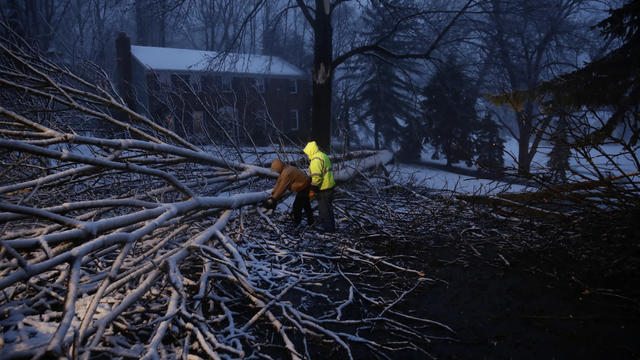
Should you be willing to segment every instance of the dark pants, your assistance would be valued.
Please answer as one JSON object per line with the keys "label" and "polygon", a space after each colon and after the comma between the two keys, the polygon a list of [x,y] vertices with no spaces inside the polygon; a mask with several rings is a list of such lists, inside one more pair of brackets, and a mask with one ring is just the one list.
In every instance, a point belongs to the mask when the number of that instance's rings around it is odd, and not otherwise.
{"label": "dark pants", "polygon": [[294,201],[292,210],[293,220],[295,224],[300,224],[302,217],[302,210],[304,209],[307,218],[307,222],[309,225],[313,223],[313,214],[310,202],[309,195],[309,188],[307,188],[297,193]]}
{"label": "dark pants", "polygon": [[335,231],[335,224],[333,210],[332,206],[333,196],[333,188],[325,190],[317,191],[316,196],[318,203],[319,219],[319,223],[322,228],[326,231],[333,232]]}

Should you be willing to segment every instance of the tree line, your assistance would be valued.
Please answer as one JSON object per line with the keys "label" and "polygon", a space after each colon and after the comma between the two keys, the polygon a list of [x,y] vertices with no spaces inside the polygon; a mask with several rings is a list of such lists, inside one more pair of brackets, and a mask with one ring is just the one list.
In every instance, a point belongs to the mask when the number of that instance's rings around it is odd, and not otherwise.
{"label": "tree line", "polygon": [[313,85],[312,130],[320,145],[328,150],[358,146],[394,149],[407,159],[419,159],[425,144],[432,144],[435,158],[444,155],[450,165],[459,161],[484,163],[497,169],[502,162],[499,149],[505,137],[513,137],[518,143],[518,153],[514,154],[520,175],[530,175],[532,159],[543,144],[558,142],[548,134],[564,121],[560,113],[546,112],[540,100],[529,97],[513,98],[508,102],[488,102],[488,96],[532,89],[560,74],[572,71],[605,54],[617,45],[616,39],[601,37],[594,26],[608,15],[607,11],[622,6],[622,0],[544,0],[533,3],[525,0],[387,1],[304,0],[250,1],[224,0],[100,0],[78,1],[29,0],[25,1],[1,0],[1,19],[32,45],[72,66],[89,61],[111,72],[115,70],[114,37],[120,31],[129,32],[137,45],[180,47],[220,51],[249,52],[280,56],[309,73]]}

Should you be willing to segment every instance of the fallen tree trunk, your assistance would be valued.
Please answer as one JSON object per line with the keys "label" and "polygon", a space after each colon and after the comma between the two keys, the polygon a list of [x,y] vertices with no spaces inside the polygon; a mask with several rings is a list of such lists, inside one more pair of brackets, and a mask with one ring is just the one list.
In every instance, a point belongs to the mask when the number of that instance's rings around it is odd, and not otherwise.
{"label": "fallen tree trunk", "polygon": [[[270,357],[310,358],[310,343],[333,344],[352,357],[351,347],[364,342],[372,352],[386,353],[408,348],[418,350],[426,339],[421,329],[402,324],[403,313],[391,309],[404,298],[370,300],[375,296],[361,283],[381,276],[379,266],[387,267],[385,273],[402,274],[415,287],[426,280],[420,272],[394,264],[389,260],[343,247],[350,255],[342,256],[337,246],[315,252],[313,246],[301,248],[293,244],[306,239],[277,236],[270,228],[272,223],[258,205],[267,198],[276,176],[270,169],[229,157],[222,146],[203,150],[142,116],[131,112],[113,93],[37,56],[6,44],[0,47],[0,158],[4,165],[0,175],[0,332],[4,344],[0,351],[0,358],[55,356],[89,358],[99,355],[128,358],[202,357],[219,358]],[[336,179],[343,183],[389,162],[393,154],[385,151],[348,154],[336,164]],[[78,134],[68,119],[98,119],[136,137],[108,138]],[[364,298],[365,306],[383,307],[377,316],[360,318],[344,314]],[[381,342],[361,336],[362,329],[377,329],[380,325],[401,335]],[[318,290],[318,284],[337,280],[349,283],[349,293]],[[412,317],[417,321],[450,331],[443,323]],[[128,114],[130,122],[124,123],[112,116],[113,112]],[[310,308],[306,298],[312,298],[316,306]]]}

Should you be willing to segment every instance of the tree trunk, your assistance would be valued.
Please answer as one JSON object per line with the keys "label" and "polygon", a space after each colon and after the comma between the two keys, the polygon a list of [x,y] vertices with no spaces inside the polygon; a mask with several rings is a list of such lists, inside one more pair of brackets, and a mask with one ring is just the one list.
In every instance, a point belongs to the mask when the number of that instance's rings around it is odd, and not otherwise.
{"label": "tree trunk", "polygon": [[332,87],[332,30],[329,8],[325,8],[325,1],[321,0],[316,0],[316,8],[314,46],[313,85],[312,104],[312,121],[311,132],[312,140],[316,141],[320,149],[328,153],[331,151],[331,109]]}
{"label": "tree trunk", "polygon": [[519,134],[518,145],[518,175],[525,177],[530,174],[530,167],[531,159],[529,149],[529,144],[531,136],[531,122],[530,115],[525,111],[523,112],[518,112],[517,114]]}

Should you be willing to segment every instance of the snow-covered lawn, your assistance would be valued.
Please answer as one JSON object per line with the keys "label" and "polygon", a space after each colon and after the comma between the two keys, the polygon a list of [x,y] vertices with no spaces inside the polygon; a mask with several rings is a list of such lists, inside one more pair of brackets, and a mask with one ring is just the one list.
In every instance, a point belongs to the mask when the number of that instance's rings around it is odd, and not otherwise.
{"label": "snow-covered lawn", "polygon": [[[468,194],[495,194],[501,192],[518,192],[532,190],[530,187],[468,176],[422,166],[402,164],[394,169],[403,181],[419,184],[435,190],[453,191]],[[604,153],[608,154],[609,158],[596,150],[590,150],[589,155],[599,170],[607,176],[618,175],[622,172],[627,173],[638,172],[638,167],[631,155],[622,149],[620,145],[610,144],[601,147]],[[569,163],[572,169],[583,176],[594,178],[593,167],[582,154],[573,151]],[[505,144],[505,167],[517,169],[518,144],[515,139],[509,138]],[[534,157],[531,168],[535,171],[541,172],[545,171],[551,146],[545,144],[540,147]],[[426,148],[422,154],[422,159],[434,163],[445,165],[447,160],[442,157],[437,160],[431,159],[432,149]],[[474,166],[468,167],[462,162],[453,165],[456,167],[471,170],[477,170]],[[636,148],[635,153],[636,157],[640,157],[640,150]]]}
{"label": "snow-covered lawn", "polygon": [[437,190],[449,191],[468,194],[494,194],[502,192],[516,192],[525,191],[528,187],[521,185],[486,179],[482,179],[441,170],[429,168],[417,165],[401,164],[394,169],[397,173],[402,182],[424,186],[430,189]]}

